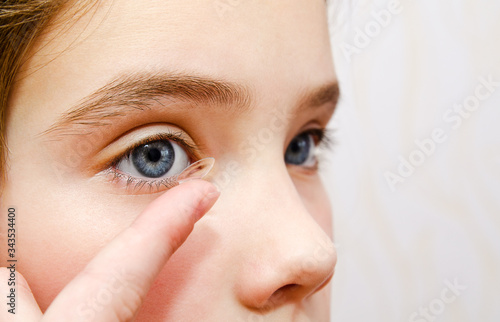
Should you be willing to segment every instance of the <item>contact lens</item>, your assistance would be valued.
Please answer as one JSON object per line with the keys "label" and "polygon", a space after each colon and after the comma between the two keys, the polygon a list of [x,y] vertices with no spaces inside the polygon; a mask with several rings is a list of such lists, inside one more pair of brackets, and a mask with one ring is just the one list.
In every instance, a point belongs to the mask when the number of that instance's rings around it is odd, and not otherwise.
{"label": "contact lens", "polygon": [[176,180],[179,184],[186,181],[197,179],[201,179],[209,173],[213,167],[215,160],[213,157],[209,157],[197,161],[193,163],[183,170],[176,178]]}

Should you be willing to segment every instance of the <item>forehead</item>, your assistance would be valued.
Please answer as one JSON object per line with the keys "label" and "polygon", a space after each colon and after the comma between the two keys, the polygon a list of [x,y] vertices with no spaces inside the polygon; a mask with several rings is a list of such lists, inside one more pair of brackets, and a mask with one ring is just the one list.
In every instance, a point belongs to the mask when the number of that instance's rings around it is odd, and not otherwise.
{"label": "forehead", "polygon": [[72,106],[82,97],[96,90],[117,76],[128,72],[147,71],[161,71],[215,77],[250,85],[264,99],[276,99],[276,93],[295,91],[300,88],[319,86],[334,79],[328,36],[325,4],[323,0],[249,1],[208,1],[185,0],[155,1],[105,0],[86,4],[76,10],[70,9],[62,12],[53,23],[34,49],[34,54],[22,70],[30,75],[20,84],[28,88],[36,88],[37,101],[41,104],[40,91],[52,106]]}

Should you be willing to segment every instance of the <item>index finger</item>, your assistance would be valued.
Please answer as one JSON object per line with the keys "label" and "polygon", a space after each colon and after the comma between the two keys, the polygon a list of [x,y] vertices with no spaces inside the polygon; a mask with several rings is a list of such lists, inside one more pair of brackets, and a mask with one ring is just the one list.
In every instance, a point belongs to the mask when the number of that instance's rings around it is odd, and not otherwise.
{"label": "index finger", "polygon": [[184,241],[192,230],[196,221],[210,209],[220,194],[212,183],[201,180],[191,180],[171,189],[151,203],[131,225],[105,246],[77,277],[70,282],[56,298],[44,315],[44,321],[108,321],[112,320],[127,321],[134,317],[152,283],[169,258]]}

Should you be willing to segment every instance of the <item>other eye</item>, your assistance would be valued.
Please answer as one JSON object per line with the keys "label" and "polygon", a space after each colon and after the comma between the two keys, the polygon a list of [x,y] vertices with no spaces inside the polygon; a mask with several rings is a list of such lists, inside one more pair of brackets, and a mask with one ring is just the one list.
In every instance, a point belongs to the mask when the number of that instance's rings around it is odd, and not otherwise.
{"label": "other eye", "polygon": [[165,140],[156,140],[138,146],[132,149],[130,153],[119,160],[115,167],[118,171],[136,178],[162,178],[175,176],[184,170],[190,163],[189,157],[182,147],[173,141]]}
{"label": "other eye", "polygon": [[316,168],[317,166],[316,150],[318,142],[322,141],[323,134],[323,130],[314,130],[302,133],[293,138],[286,150],[285,155],[285,161],[287,164],[296,165],[308,168]]}

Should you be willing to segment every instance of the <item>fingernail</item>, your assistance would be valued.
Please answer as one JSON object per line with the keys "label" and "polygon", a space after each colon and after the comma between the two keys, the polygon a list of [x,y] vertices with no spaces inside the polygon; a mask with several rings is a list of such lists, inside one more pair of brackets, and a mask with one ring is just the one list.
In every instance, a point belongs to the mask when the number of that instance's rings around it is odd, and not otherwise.
{"label": "fingernail", "polygon": [[216,190],[216,191],[208,193],[206,196],[207,199],[213,199],[219,196],[220,196],[220,191]]}
{"label": "fingernail", "polygon": [[200,202],[199,207],[200,208],[204,210],[198,211],[199,212],[195,215],[196,217],[196,221],[197,221],[206,214],[209,208],[211,208],[216,201],[219,196],[220,196],[220,192],[218,191],[214,191],[207,193]]}

